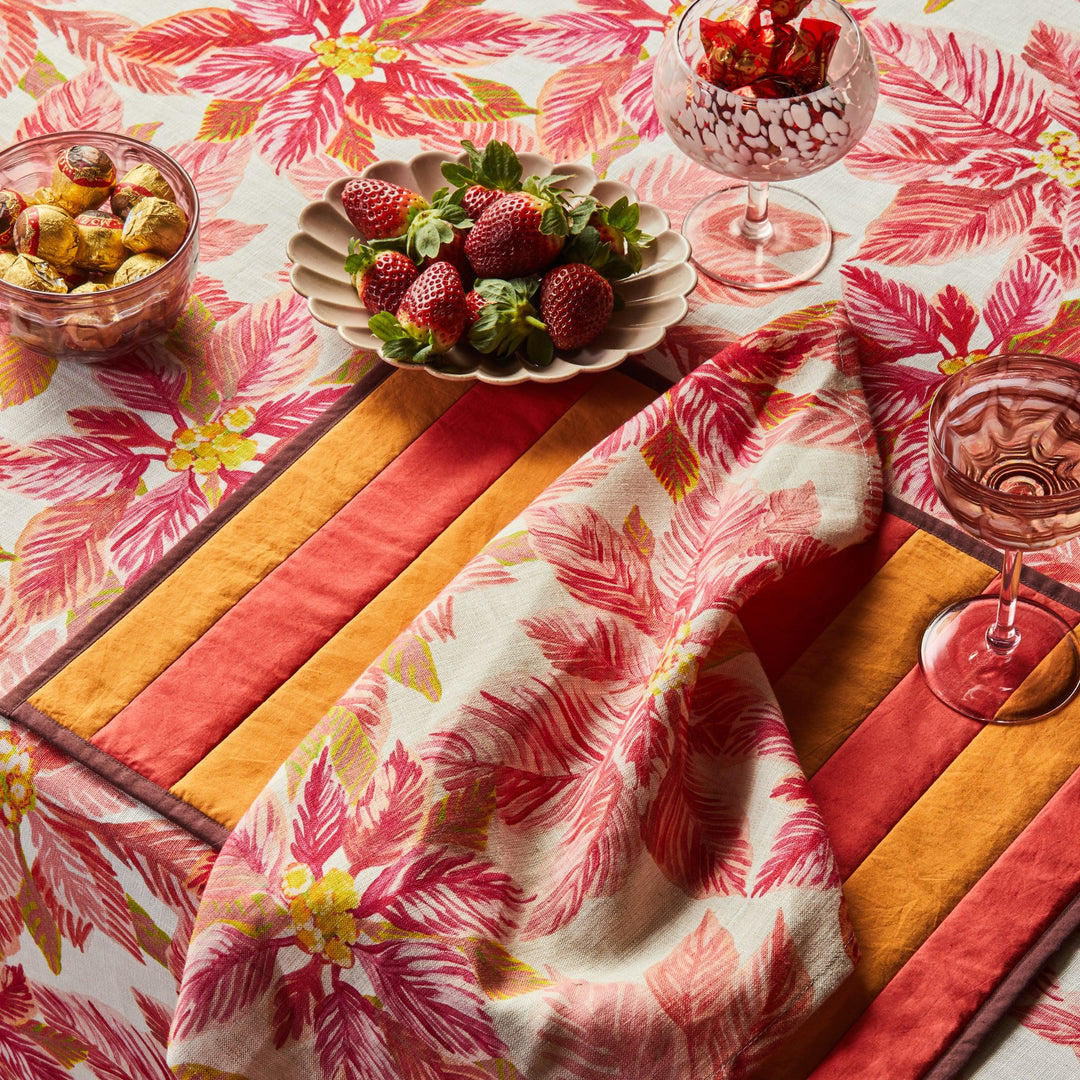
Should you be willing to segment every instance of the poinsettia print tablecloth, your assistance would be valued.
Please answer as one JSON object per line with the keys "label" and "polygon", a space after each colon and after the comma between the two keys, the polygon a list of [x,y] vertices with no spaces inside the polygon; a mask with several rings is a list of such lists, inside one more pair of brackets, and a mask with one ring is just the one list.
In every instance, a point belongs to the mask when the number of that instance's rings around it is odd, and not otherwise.
{"label": "poinsettia print tablecloth", "polygon": [[[563,0],[540,11],[528,0],[231,1],[208,9],[180,2],[48,2],[4,5],[0,89],[0,139],[9,142],[45,131],[98,126],[133,132],[173,152],[194,176],[202,198],[201,269],[188,310],[166,342],[104,367],[58,364],[5,340],[0,353],[0,693],[54,659],[100,612],[124,597],[187,535],[378,366],[312,320],[287,283],[284,243],[305,201],[372,160],[496,137],[556,159],[583,159],[666,210],[675,224],[718,178],[676,154],[661,132],[648,96],[652,59],[679,6],[641,0]],[[991,349],[1018,346],[1076,355],[1080,292],[1080,40],[1076,1],[896,0],[889,4],[853,3],[882,64],[881,101],[874,125],[845,162],[798,184],[828,210],[837,233],[833,257],[815,282],[792,293],[748,295],[700,280],[687,317],[644,362],[673,380],[780,313],[841,300],[859,340],[863,382],[891,492],[940,517],[924,468],[923,406],[946,373]],[[118,1060],[130,1075],[165,1076],[162,1049],[187,935],[213,849],[17,724],[4,737],[3,951],[1,1060],[19,1076],[102,1075]],[[1065,583],[1078,583],[1076,543],[1039,556],[1032,563]],[[119,990],[92,997],[103,949]],[[194,440],[205,448],[197,469],[183,452]]]}

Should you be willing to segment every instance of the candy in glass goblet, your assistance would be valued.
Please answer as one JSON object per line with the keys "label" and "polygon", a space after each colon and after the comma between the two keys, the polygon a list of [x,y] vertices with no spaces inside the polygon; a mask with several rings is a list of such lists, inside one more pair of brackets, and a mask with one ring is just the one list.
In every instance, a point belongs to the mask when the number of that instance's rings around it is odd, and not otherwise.
{"label": "candy in glass goblet", "polygon": [[878,71],[869,44],[853,16],[837,0],[812,0],[790,25],[797,28],[803,19],[829,20],[841,29],[828,66],[826,85],[820,89],[785,97],[756,96],[752,88],[727,91],[696,73],[704,53],[700,25],[702,20],[722,20],[738,5],[729,0],[693,0],[665,38],[654,67],[653,94],[659,118],[677,147],[692,159],[735,180],[699,201],[687,214],[681,230],[691,244],[693,261],[705,274],[728,285],[751,290],[782,289],[810,279],[826,263],[832,247],[832,228],[815,202],[792,189],[770,187],[774,182],[800,178],[838,162],[864,134],[874,113],[878,94]]}
{"label": "candy in glass goblet", "polygon": [[942,610],[927,627],[921,643],[920,666],[931,689],[939,698],[964,715],[987,722],[1018,723],[1046,717],[1070,701],[1080,684],[1080,658],[1070,626],[1046,606],[1018,596],[1023,552],[1056,546],[1080,534],[1080,363],[1045,355],[1016,353],[979,360],[949,377],[937,390],[929,408],[929,466],[935,489],[950,514],[965,530],[1004,552],[999,591],[960,601]]}

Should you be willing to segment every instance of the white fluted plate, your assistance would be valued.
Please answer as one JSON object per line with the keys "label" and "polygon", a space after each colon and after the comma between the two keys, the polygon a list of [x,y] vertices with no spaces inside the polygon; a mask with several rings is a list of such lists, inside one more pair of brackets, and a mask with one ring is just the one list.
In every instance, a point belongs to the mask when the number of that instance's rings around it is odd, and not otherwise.
{"label": "white fluted plate", "polygon": [[[660,344],[667,330],[687,314],[687,296],[696,285],[696,272],[690,261],[690,246],[681,234],[671,229],[667,216],[655,205],[641,202],[640,229],[656,238],[645,249],[641,271],[613,284],[626,306],[614,313],[603,333],[586,347],[561,354],[545,369],[533,369],[516,360],[500,364],[462,342],[440,360],[440,366],[424,365],[432,375],[447,379],[471,379],[500,384],[562,381],[584,371],[605,371]],[[363,307],[344,267],[349,242],[356,234],[341,205],[341,192],[349,178],[342,178],[329,184],[321,199],[309,203],[299,215],[298,230],[288,241],[288,254],[293,264],[290,275],[293,288],[305,298],[316,321],[335,328],[344,340],[355,347],[381,350],[382,342],[367,329],[370,313]],[[591,194],[608,206],[624,195],[637,202],[633,189],[618,181],[600,180],[592,169],[578,164],[554,163],[538,154],[519,153],[524,175],[546,176],[553,172],[567,177],[562,186],[575,195]],[[361,175],[382,179],[416,190],[427,197],[446,184],[439,167],[456,156],[438,151],[427,151],[407,161],[384,160],[367,167]],[[384,357],[385,362],[401,367],[418,366]]]}

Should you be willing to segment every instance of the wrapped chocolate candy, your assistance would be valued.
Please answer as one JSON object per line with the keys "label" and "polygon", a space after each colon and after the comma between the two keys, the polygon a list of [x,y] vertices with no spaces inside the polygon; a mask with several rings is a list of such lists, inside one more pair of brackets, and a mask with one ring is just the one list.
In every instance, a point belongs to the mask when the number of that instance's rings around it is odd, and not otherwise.
{"label": "wrapped chocolate candy", "polygon": [[131,253],[124,246],[122,237],[123,223],[116,215],[102,211],[88,211],[78,215],[75,220],[80,239],[78,251],[74,261],[75,266],[92,272],[105,273],[114,273]]}
{"label": "wrapped chocolate candy", "polygon": [[167,256],[173,255],[180,248],[188,229],[188,219],[183,209],[173,202],[152,196],[142,198],[133,206],[124,222],[122,237],[126,247],[135,252],[152,252]]}
{"label": "wrapped chocolate candy", "polygon": [[7,283],[34,291],[54,293],[68,293],[68,287],[64,280],[50,264],[41,258],[24,254],[17,257],[4,273],[3,280]]}
{"label": "wrapped chocolate candy", "polygon": [[172,202],[176,202],[176,196],[169,183],[156,167],[147,163],[142,163],[129,170],[117,183],[111,198],[111,210],[123,220],[135,204],[144,197],[152,196]]}
{"label": "wrapped chocolate candy", "polygon": [[18,256],[14,251],[2,250],[0,253],[0,277],[1,279],[10,266],[14,263]]}
{"label": "wrapped chocolate candy", "polygon": [[51,187],[46,186],[35,189],[32,193],[25,196],[26,201],[28,205],[57,205],[57,198]]}
{"label": "wrapped chocolate candy", "polygon": [[62,269],[70,268],[73,264],[79,248],[80,236],[74,219],[58,207],[43,205],[30,205],[17,216],[14,228],[14,242],[17,253],[42,258]]}
{"label": "wrapped chocolate candy", "polygon": [[111,286],[116,287],[127,284],[145,277],[164,266],[167,261],[165,256],[150,252],[144,252],[132,255],[124,262],[111,278]]}
{"label": "wrapped chocolate candy", "polygon": [[726,13],[723,20],[701,19],[700,33],[704,54],[697,66],[697,74],[712,84],[747,97],[789,97],[816,91],[826,86],[829,61],[840,34],[839,26],[825,20],[806,17],[796,26],[791,23],[808,4],[809,0],[749,0]]}
{"label": "wrapped chocolate candy", "polygon": [[57,205],[73,216],[95,207],[110,198],[116,182],[116,168],[108,154],[95,146],[76,144],[63,149],[58,156],[53,171],[51,186]]}
{"label": "wrapped chocolate candy", "polygon": [[79,295],[107,291],[109,291],[110,286],[102,282],[87,281],[70,290],[71,295]]}
{"label": "wrapped chocolate candy", "polygon": [[9,249],[14,249],[14,229],[15,221],[28,204],[23,195],[11,189],[0,189],[0,248]]}

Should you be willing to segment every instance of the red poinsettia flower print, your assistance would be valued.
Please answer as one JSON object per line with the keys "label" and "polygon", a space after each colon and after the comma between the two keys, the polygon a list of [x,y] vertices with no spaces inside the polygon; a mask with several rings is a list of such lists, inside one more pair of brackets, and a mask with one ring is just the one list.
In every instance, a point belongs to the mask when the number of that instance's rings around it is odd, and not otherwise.
{"label": "red poinsettia flower print", "polygon": [[924,509],[936,505],[936,499],[926,463],[926,409],[935,390],[951,373],[995,352],[1024,348],[1059,352],[1070,336],[1075,341],[1079,319],[1075,302],[1063,305],[1064,285],[1053,269],[1029,253],[1012,264],[990,287],[980,307],[960,289],[950,283],[929,297],[916,287],[852,262],[843,267],[844,303],[853,327],[859,336],[864,367],[863,378],[891,488]]}
{"label": "red poinsettia flower print", "polygon": [[[280,171],[324,150],[356,171],[374,160],[373,133],[393,138],[417,138],[435,121],[498,121],[533,111],[510,86],[462,74],[459,70],[513,54],[527,45],[537,26],[524,17],[486,7],[482,13],[471,0],[321,0],[317,2],[236,0],[232,8],[199,8],[162,19],[130,34],[118,47],[123,56],[166,64],[195,66],[180,82],[184,89],[213,97],[205,113],[200,138],[229,141],[252,131],[258,151]],[[307,47],[297,47],[297,40],[307,38]]]}
{"label": "red poinsettia flower print", "polygon": [[[821,511],[809,487],[767,493],[700,458],[702,446],[723,447],[714,427],[736,414],[703,377],[699,393],[686,392],[643,413],[621,437],[633,442],[674,503],[671,520],[649,522],[633,507],[619,529],[590,506],[541,499],[525,512],[528,545],[575,604],[555,605],[520,624],[541,650],[558,678],[524,679],[510,670],[467,703],[452,726],[431,736],[423,751],[447,789],[465,790],[481,776],[494,775],[499,817],[508,830],[557,829],[559,839],[523,931],[528,938],[553,933],[574,919],[587,899],[617,892],[645,848],[669,878],[693,896],[743,894],[760,883],[751,881],[752,853],[744,808],[728,794],[740,786],[717,779],[727,767],[751,771],[754,756],[776,753],[769,736],[779,714],[760,689],[729,679],[712,708],[691,703],[700,668],[713,643],[722,612],[784,566],[809,561],[823,553],[813,533]],[[759,441],[741,430],[732,459],[757,460]],[[760,415],[758,387],[742,387],[739,405]],[[792,884],[795,878],[777,865],[760,888]],[[797,408],[779,423],[798,428]],[[776,363],[792,362],[781,347]]]}
{"label": "red poinsettia flower print", "polygon": [[318,341],[302,300],[292,293],[240,309],[220,323],[197,301],[183,319],[172,344],[183,355],[185,334],[198,334],[203,341],[203,363],[194,371],[168,349],[152,348],[95,371],[94,379],[117,400],[119,406],[74,408],[67,416],[74,434],[46,437],[24,446],[0,439],[0,485],[45,503],[16,540],[9,580],[11,605],[19,622],[39,621],[74,607],[95,594],[111,571],[123,584],[136,578],[271,455],[279,440],[307,425],[346,389],[342,386],[293,391],[308,378],[315,362]]}
{"label": "red poinsettia flower print", "polygon": [[1069,288],[1080,280],[1080,103],[1073,74],[1080,59],[1080,34],[1037,23],[1019,58],[1004,55],[973,35],[872,21],[865,27],[881,69],[881,98],[907,121],[903,124],[877,123],[845,159],[850,171],[878,182],[890,179],[902,185],[893,202],[868,229],[857,257],[898,265],[947,263],[968,253],[1022,240],[1025,248],[1051,266]]}
{"label": "red poinsettia flower print", "polygon": [[[420,762],[397,743],[352,797],[355,778],[336,769],[341,756],[325,745],[305,776],[290,817],[276,800],[263,798],[239,826],[218,861],[204,901],[172,1033],[177,1042],[214,1024],[230,1022],[266,994],[273,1000],[275,1044],[308,1036],[325,1074],[406,1075],[410,1062],[474,1061],[501,1057],[507,1052],[487,1016],[476,953],[513,929],[522,897],[506,875],[494,869],[479,851],[435,841],[428,820],[446,816],[431,809],[430,779]],[[242,909],[231,891],[234,879],[250,897],[252,873],[265,883],[265,892],[248,912]]]}

